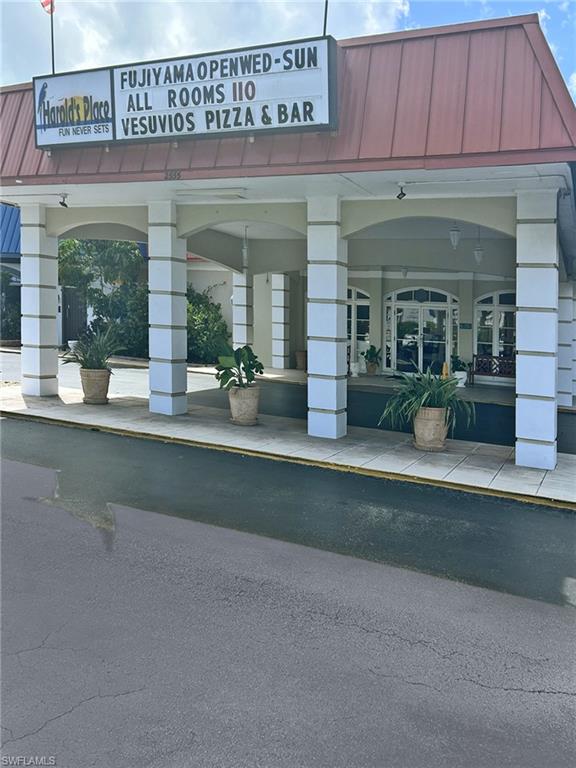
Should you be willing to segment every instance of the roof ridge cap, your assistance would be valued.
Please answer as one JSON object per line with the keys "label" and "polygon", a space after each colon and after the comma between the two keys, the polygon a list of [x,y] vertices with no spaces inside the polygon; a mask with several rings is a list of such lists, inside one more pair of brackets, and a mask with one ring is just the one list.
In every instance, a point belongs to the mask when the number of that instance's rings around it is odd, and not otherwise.
{"label": "roof ridge cap", "polygon": [[430,37],[476,31],[480,31],[485,29],[502,28],[513,26],[523,26],[527,24],[539,24],[539,17],[537,13],[527,14],[464,22],[460,22],[452,24],[412,29],[397,30],[385,33],[347,38],[337,40],[338,45],[342,47],[350,47],[390,42],[413,38]]}

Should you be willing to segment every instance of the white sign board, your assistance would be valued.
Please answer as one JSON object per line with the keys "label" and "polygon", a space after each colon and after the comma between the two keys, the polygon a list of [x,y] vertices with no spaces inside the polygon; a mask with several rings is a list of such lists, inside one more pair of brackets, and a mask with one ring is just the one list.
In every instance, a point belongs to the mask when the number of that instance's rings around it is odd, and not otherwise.
{"label": "white sign board", "polygon": [[[334,129],[336,121],[335,86],[335,41],[331,38],[318,38],[269,46],[153,62],[125,65],[109,69],[34,79],[35,99],[38,106],[36,125],[37,146],[44,147],[92,142],[175,140],[188,137],[255,133],[265,131]],[[40,102],[50,104],[40,111]],[[92,102],[98,107],[91,110]]]}
{"label": "white sign board", "polygon": [[110,70],[104,69],[34,79],[34,102],[37,147],[51,147],[70,144],[105,143],[113,140],[113,109]]}

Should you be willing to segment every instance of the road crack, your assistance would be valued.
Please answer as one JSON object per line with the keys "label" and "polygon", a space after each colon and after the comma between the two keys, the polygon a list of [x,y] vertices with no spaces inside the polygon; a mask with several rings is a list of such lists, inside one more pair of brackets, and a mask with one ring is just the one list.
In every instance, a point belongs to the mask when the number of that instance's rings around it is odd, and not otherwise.
{"label": "road crack", "polygon": [[58,714],[53,717],[48,719],[40,726],[35,730],[25,733],[20,736],[6,740],[0,745],[4,747],[8,744],[17,742],[29,737],[37,734],[51,723],[64,717],[70,714],[80,707],[89,702],[94,700],[113,699],[139,692],[145,689],[145,685],[139,688],[123,691],[112,694],[102,694],[99,692],[96,694],[81,700],[67,710]]}
{"label": "road crack", "polygon": [[491,685],[469,678],[456,678],[456,682],[468,682],[472,684],[485,689],[506,692],[516,692],[532,694],[557,695],[569,696],[571,697],[576,696],[576,691],[567,691],[551,689],[540,689],[534,688],[532,689],[520,687],[506,686]]}

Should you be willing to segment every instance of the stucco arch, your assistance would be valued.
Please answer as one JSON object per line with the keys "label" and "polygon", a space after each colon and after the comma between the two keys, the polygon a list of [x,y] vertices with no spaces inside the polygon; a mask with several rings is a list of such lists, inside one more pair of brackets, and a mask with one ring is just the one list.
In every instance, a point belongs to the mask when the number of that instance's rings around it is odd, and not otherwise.
{"label": "stucco arch", "polygon": [[177,233],[181,237],[188,237],[219,224],[236,222],[274,224],[290,229],[302,235],[307,235],[307,226],[306,203],[280,203],[268,204],[248,203],[240,204],[206,205],[198,206],[178,205]]}
{"label": "stucco arch", "polygon": [[465,222],[489,228],[512,237],[516,236],[516,198],[478,198],[444,199],[433,199],[362,201],[346,201],[342,203],[341,215],[342,237],[349,238],[372,226],[403,218],[438,218]]}
{"label": "stucco arch", "polygon": [[94,239],[108,239],[135,240],[141,242],[148,242],[148,212],[146,206],[117,206],[115,207],[58,208],[49,208],[46,212],[46,230],[48,235],[60,237],[64,236]]}

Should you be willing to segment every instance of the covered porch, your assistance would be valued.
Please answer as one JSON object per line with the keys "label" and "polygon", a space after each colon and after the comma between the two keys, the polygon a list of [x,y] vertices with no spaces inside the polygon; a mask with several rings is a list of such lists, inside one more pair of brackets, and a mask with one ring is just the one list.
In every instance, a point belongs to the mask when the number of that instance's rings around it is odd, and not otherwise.
{"label": "covered porch", "polygon": [[[574,381],[576,213],[574,181],[576,111],[535,15],[341,41],[335,46],[339,118],[329,130],[198,138],[192,133],[175,140],[37,148],[32,85],[12,86],[0,92],[7,139],[1,151],[2,199],[20,207],[22,232],[22,392],[27,398],[58,395],[58,239],[64,237],[138,240],[148,244],[149,332],[149,412],[176,418],[187,415],[186,322],[187,254],[193,254],[232,273],[232,342],[236,346],[251,344],[266,366],[279,371],[294,367],[296,353],[307,352],[306,421],[308,436],[331,445],[347,439],[352,403],[375,384],[350,382],[348,370],[370,343],[380,350],[379,372],[383,379],[400,371],[455,366],[454,357],[472,364],[486,385],[507,385],[514,394],[514,461],[520,466],[545,471],[557,467],[559,408],[573,408]],[[474,363],[479,357],[499,362],[488,374]]]}

